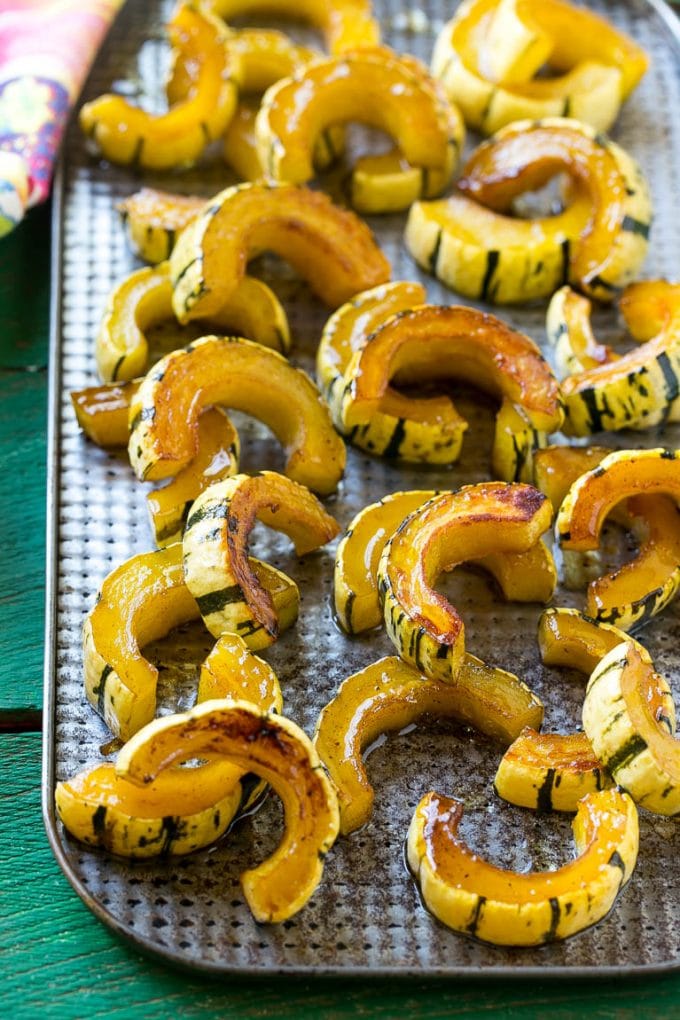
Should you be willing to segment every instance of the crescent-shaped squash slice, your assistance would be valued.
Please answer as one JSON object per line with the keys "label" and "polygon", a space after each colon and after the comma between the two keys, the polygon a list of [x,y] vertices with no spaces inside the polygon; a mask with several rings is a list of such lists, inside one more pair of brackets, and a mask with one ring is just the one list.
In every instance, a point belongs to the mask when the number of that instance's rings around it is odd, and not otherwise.
{"label": "crescent-shaped squash slice", "polygon": [[[336,618],[341,627],[349,634],[356,634],[379,625],[382,621],[377,578],[379,562],[385,546],[405,518],[439,493],[435,491],[417,490],[393,493],[363,509],[350,523],[337,549],[335,562],[334,591]],[[472,562],[494,576],[507,600],[548,602],[553,593],[556,583],[556,572],[551,553],[541,541],[525,552],[493,554]]]}
{"label": "crescent-shaped squash slice", "polygon": [[534,445],[542,445],[545,440],[538,432],[559,430],[563,417],[558,385],[547,363],[534,343],[493,316],[468,307],[423,305],[394,316],[377,328],[354,354],[345,373],[346,384],[342,399],[342,414],[345,428],[370,422],[379,410],[391,381],[438,380],[453,376],[501,398],[502,408],[498,417],[492,458],[496,471],[513,472],[507,480],[514,481],[519,474],[531,472],[531,453]]}
{"label": "crescent-shaped squash slice", "polygon": [[192,504],[202,492],[210,486],[237,473],[239,465],[240,445],[238,434],[225,412],[219,406],[205,411],[198,420],[198,449],[195,458],[164,486],[147,494],[147,505],[157,546],[162,547],[181,540],[185,522]]}
{"label": "crescent-shaped squash slice", "polygon": [[463,434],[468,425],[447,396],[419,397],[404,394],[389,386],[380,402],[380,410],[375,412],[369,421],[359,427],[345,427],[343,413],[344,392],[347,382],[345,375],[354,353],[363,348],[371,334],[392,316],[422,304],[427,294],[420,284],[396,281],[359,294],[332,314],[324,327],[317,354],[317,378],[329,404],[335,428],[355,445],[371,453],[408,461],[444,464],[454,462],[459,456]]}
{"label": "crescent-shaped squash slice", "polygon": [[70,395],[78,423],[88,438],[98,445],[105,448],[127,447],[129,436],[129,410],[131,402],[141,383],[141,378],[124,383],[109,383],[72,391]]}
{"label": "crescent-shaped squash slice", "polygon": [[[95,351],[99,374],[103,381],[129,381],[146,373],[148,358],[147,330],[175,319],[172,307],[172,287],[169,276],[169,263],[163,262],[154,267],[145,267],[132,273],[111,292],[96,340]],[[222,332],[232,332],[285,354],[290,348],[290,333],[286,313],[272,290],[258,279],[246,276],[239,283],[224,306],[212,316],[211,327]]]}
{"label": "crescent-shaped squash slice", "polygon": [[[460,5],[453,19],[444,26],[436,41],[432,62],[433,72],[442,83],[450,100],[458,104],[468,124],[488,135],[513,121],[562,115],[588,123],[598,130],[606,130],[614,123],[622,103],[644,73],[648,63],[645,54],[635,43],[597,15],[566,3],[548,3],[517,0],[470,0]],[[553,75],[538,77],[538,73],[546,62]]]}
{"label": "crescent-shaped squash slice", "polygon": [[[680,286],[659,280],[633,284],[625,290],[621,298],[620,309],[635,339],[641,342],[639,346],[621,355],[597,345],[601,357],[598,363],[583,359],[580,368],[577,363],[562,384],[566,410],[565,429],[566,434],[582,436],[598,431],[628,428],[642,430],[680,419]],[[572,328],[566,328],[563,343],[572,347],[574,342]],[[587,313],[584,309],[583,316],[587,321]]]}
{"label": "crescent-shaped squash slice", "polygon": [[345,680],[334,697],[323,710],[317,722],[314,744],[337,790],[340,812],[340,830],[345,836],[370,820],[375,795],[367,776],[361,753],[382,734],[409,726],[426,714],[455,719],[471,725],[506,744],[529,718],[536,720],[532,725],[540,725],[543,714],[542,704],[516,677],[504,671],[491,669],[473,656],[466,656],[461,671],[461,683],[455,686],[426,678],[398,658],[393,656],[383,658]]}
{"label": "crescent-shaped squash slice", "polygon": [[639,538],[641,545],[639,555],[618,570],[591,583],[588,590],[587,611],[589,615],[615,623],[624,630],[638,627],[662,610],[675,596],[680,585],[680,514],[676,506],[680,493],[680,472],[676,452],[658,450],[627,450],[611,453],[594,469],[580,476],[571,487],[559,511],[556,528],[561,546],[566,550],[586,551],[598,548],[602,527],[610,511],[625,499],[628,504],[617,512],[621,521]]}
{"label": "crescent-shaped squash slice", "polygon": [[568,281],[588,295],[603,301],[611,301],[619,290],[636,277],[647,251],[652,212],[648,187],[642,172],[631,156],[609,139],[589,126],[567,118],[552,118],[545,120],[514,123],[503,129],[473,152],[457,185],[462,193],[496,212],[509,213],[515,199],[525,191],[540,188],[559,173],[566,173],[574,183],[576,191],[588,195],[591,209],[587,225],[569,251]]}
{"label": "crescent-shaped squash slice", "polygon": [[494,780],[494,787],[499,796],[510,803],[542,812],[553,811],[571,812],[578,810],[578,803],[583,797],[612,785],[600,763],[586,734],[582,733],[563,734],[549,733],[540,734],[531,728],[526,728],[503,755]]}
{"label": "crescent-shaped squash slice", "polygon": [[195,219],[205,204],[205,199],[195,196],[189,196],[144,187],[116,205],[126,229],[130,246],[133,252],[146,262],[157,264],[168,259],[175,245],[178,234]]}
{"label": "crescent-shaped squash slice", "polygon": [[269,88],[263,99],[256,125],[262,165],[273,180],[304,184],[314,176],[313,153],[317,137],[332,124],[357,121],[385,131],[397,142],[400,151],[411,165],[443,171],[451,162],[450,148],[459,149],[463,136],[462,120],[438,91],[424,67],[411,58],[402,58],[387,48],[364,48],[317,61]]}
{"label": "crescent-shaped squash slice", "polygon": [[240,474],[211,486],[200,495],[189,512],[183,538],[185,581],[196,600],[207,627],[216,636],[225,632],[238,633],[242,636],[254,629],[261,633],[262,641],[268,644],[278,637],[279,623],[273,599],[253,570],[248,557],[249,536],[256,520],[287,535],[293,542],[298,556],[303,556],[330,541],[339,532],[339,525],[307,489],[274,472],[264,471],[254,476]]}
{"label": "crescent-shaped squash slice", "polygon": [[644,649],[637,644],[626,642],[617,646],[597,665],[590,678],[583,707],[583,725],[597,755],[619,786],[627,791],[637,803],[655,813],[669,815],[680,814],[680,746],[673,736],[675,716],[672,695],[666,680],[654,671],[653,663]]}
{"label": "crescent-shaped squash slice", "polygon": [[184,61],[190,62],[199,68],[192,88],[186,99],[162,114],[153,114],[131,104],[120,95],[108,94],[84,105],[80,112],[80,125],[102,155],[112,162],[159,170],[191,165],[200,157],[207,144],[223,134],[236,109],[238,85],[225,43],[226,35],[225,27],[218,19],[188,3],[182,3],[177,8],[168,26],[171,45],[179,50]]}
{"label": "crescent-shaped squash slice", "polygon": [[198,421],[204,409],[212,405],[223,405],[252,415],[268,426],[283,445],[286,456],[286,473],[295,480],[323,494],[334,491],[342,475],[345,464],[345,445],[333,428],[328,410],[310,378],[278,354],[240,337],[204,337],[182,350],[172,352],[160,361],[145,378],[130,407],[129,456],[136,476],[144,481],[174,476],[196,456]]}
{"label": "crescent-shaped squash slice", "polygon": [[[637,642],[618,627],[601,621],[596,621],[574,609],[561,607],[546,609],[540,617],[538,627],[538,641],[542,662],[550,666],[561,666],[577,670],[588,677],[611,650],[625,641],[630,641],[637,646]],[[673,713],[673,731],[675,726],[675,718]]]}
{"label": "crescent-shaped squash slice", "polygon": [[378,586],[387,631],[401,657],[431,678],[456,684],[465,650],[463,621],[453,606],[433,589],[438,576],[458,564],[500,553],[522,553],[534,546],[550,526],[552,511],[549,501],[532,486],[493,482],[467,486],[455,492],[436,496],[407,517],[386,545],[378,567]]}
{"label": "crescent-shaped squash slice", "polygon": [[533,459],[534,483],[539,490],[548,496],[556,513],[560,507],[573,483],[583,474],[597,467],[605,457],[612,453],[611,448],[597,446],[581,447],[551,445],[535,451]]}
{"label": "crescent-shaped squash slice", "polygon": [[258,866],[243,873],[241,879],[244,895],[256,920],[265,923],[281,922],[291,917],[304,906],[321,880],[324,857],[335,841],[339,826],[337,799],[310,740],[296,724],[282,716],[263,712],[248,702],[214,700],[200,705],[189,712],[156,720],[127,743],[120,753],[116,767],[119,774],[133,783],[147,784],[174,763],[197,757],[224,758],[246,772],[253,772],[269,783],[281,799],[284,811],[284,835],[276,851]]}
{"label": "crescent-shaped squash slice", "polygon": [[68,780],[56,784],[55,799],[58,816],[69,833],[81,842],[104,849],[116,855],[133,859],[182,855],[205,847],[225,833],[232,821],[241,801],[240,769],[225,761],[215,761],[197,768],[179,768],[160,774],[155,781],[143,789],[117,775],[113,763],[104,763],[84,770]]}
{"label": "crescent-shaped squash slice", "polygon": [[571,936],[605,917],[636,865],[639,841],[637,810],[631,798],[617,789],[592,793],[581,800],[573,825],[576,859],[554,871],[520,873],[498,868],[486,861],[463,841],[458,831],[463,813],[463,804],[433,792],[427,794],[416,808],[408,834],[407,860],[421,891],[426,907],[448,927],[486,942],[501,945],[527,946],[544,944]]}
{"label": "crescent-shaped squash slice", "polygon": [[[154,717],[156,702],[157,668],[143,656],[142,650],[145,645],[166,635],[177,625],[200,618],[200,610],[184,581],[181,544],[177,543],[159,550],[131,557],[108,575],[101,587],[98,599],[86,618],[83,628],[83,660],[85,689],[88,700],[102,717],[113,734],[125,740]],[[292,620],[297,612],[297,588],[279,572],[265,564],[253,561],[250,566],[257,571],[260,582],[268,587],[278,612],[281,627],[289,604],[293,602]],[[252,648],[258,646],[250,643],[248,635],[242,635]]]}
{"label": "crescent-shaped squash slice", "polygon": [[412,205],[406,225],[405,240],[409,252],[422,268],[431,273],[452,289],[473,300],[499,304],[525,302],[548,296],[568,278],[570,249],[587,225],[590,214],[590,203],[585,195],[576,196],[562,214],[530,220],[497,213],[458,193],[432,202],[418,201]]}
{"label": "crescent-shaped squash slice", "polygon": [[252,14],[274,14],[284,18],[302,19],[320,30],[323,34],[327,49],[332,53],[339,53],[358,46],[373,46],[380,42],[380,27],[378,21],[373,17],[371,0],[297,0],[292,6],[289,0],[210,0],[210,7],[213,12],[227,21]]}
{"label": "crescent-shaped squash slice", "polygon": [[245,183],[220,192],[208,203],[195,221],[182,233],[170,259],[174,309],[179,321],[209,316],[222,307],[245,273],[248,260],[266,251],[280,255],[300,273],[322,300],[333,307],[339,306],[358,292],[388,281],[391,266],[378,247],[368,227],[350,211],[339,208],[324,194],[295,186]]}
{"label": "crescent-shaped squash slice", "polygon": [[547,339],[552,346],[558,375],[562,378],[611,362],[618,357],[611,347],[599,343],[593,334],[590,318],[592,306],[590,300],[578,294],[567,285],[555,292],[548,306],[546,322]]}

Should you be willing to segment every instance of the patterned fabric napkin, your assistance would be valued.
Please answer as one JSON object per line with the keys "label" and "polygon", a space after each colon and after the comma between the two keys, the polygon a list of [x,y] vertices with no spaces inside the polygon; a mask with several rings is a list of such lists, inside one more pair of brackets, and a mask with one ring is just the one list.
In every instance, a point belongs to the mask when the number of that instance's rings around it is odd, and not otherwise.
{"label": "patterned fabric napkin", "polygon": [[9,232],[22,219],[25,209],[45,200],[49,192],[53,168],[70,108],[75,101],[97,50],[122,0],[0,0],[0,236]]}

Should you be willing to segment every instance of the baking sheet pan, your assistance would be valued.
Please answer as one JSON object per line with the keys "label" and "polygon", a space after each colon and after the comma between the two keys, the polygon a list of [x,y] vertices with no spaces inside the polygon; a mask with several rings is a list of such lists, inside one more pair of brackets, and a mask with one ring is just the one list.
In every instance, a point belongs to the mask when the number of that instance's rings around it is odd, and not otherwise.
{"label": "baking sheet pan", "polygon": [[[95,383],[94,338],[109,289],[136,266],[114,204],[144,184],[208,196],[231,181],[219,157],[187,174],[142,175],[93,160],[75,123],[69,133],[56,187],[51,371],[44,782],[46,826],[55,855],[72,886],[100,919],[140,948],[183,966],[212,972],[501,976],[629,973],[676,968],[680,964],[679,887],[672,879],[680,841],[677,822],[641,814],[641,850],[637,869],[610,916],[594,928],[563,943],[523,951],[487,946],[449,931],[425,911],[404,863],[404,842],[410,818],[421,795],[433,788],[465,802],[463,833],[478,851],[504,867],[543,869],[559,866],[572,852],[569,818],[557,815],[538,816],[501,802],[491,784],[502,749],[464,728],[432,721],[385,739],[369,756],[369,774],[377,792],[373,819],[364,829],[337,843],[327,860],[322,883],[307,906],[286,924],[265,927],[254,923],[240,890],[239,874],[276,847],[282,815],[275,796],[215,846],[187,858],[129,863],[79,845],[55,821],[53,785],[100,758],[111,735],[84,699],[80,637],[82,623],[106,574],[130,555],[154,547],[145,507],[146,486],[135,481],[123,455],[110,455],[84,440],[71,409],[69,391]],[[634,36],[651,56],[652,67],[611,134],[638,158],[649,178],[656,209],[645,276],[679,277],[680,225],[680,46],[672,14],[656,1],[592,5]],[[311,734],[318,714],[345,677],[392,650],[384,633],[349,640],[335,627],[331,610],[333,546],[298,562],[281,536],[258,532],[254,552],[295,576],[302,594],[299,624],[265,654],[280,676],[286,712]],[[451,576],[446,590],[464,614],[468,649],[490,663],[514,670],[540,694],[546,706],[545,730],[570,731],[579,725],[584,682],[575,672],[542,668],[534,638],[540,607],[502,603],[483,579],[461,571]],[[349,448],[346,478],[328,506],[344,526],[361,507],[391,491],[412,488],[447,488],[487,479],[493,408],[464,394],[458,403],[470,422],[460,463],[444,472],[386,463]],[[126,5],[93,69],[83,98],[92,98],[117,83],[131,95],[158,94],[166,59],[162,28],[172,6],[153,0]],[[160,669],[159,713],[192,705],[198,664],[212,643],[203,628],[193,625],[148,649]],[[283,297],[295,339],[291,360],[311,371],[320,330],[328,313],[282,263],[265,257],[253,267]],[[455,6],[431,0],[413,9],[401,0],[377,0],[386,42],[428,61],[436,33]],[[432,303],[459,300],[417,268],[402,245],[403,215],[369,220],[393,265],[395,279],[421,279]],[[671,678],[679,663],[680,611],[677,603],[645,629],[643,637],[661,671]],[[243,470],[283,466],[278,446],[258,423],[236,416],[242,434]],[[500,315],[542,343],[545,305],[500,310]],[[607,437],[612,446],[660,444],[655,434]],[[604,340],[616,334],[615,314],[604,311],[594,320]],[[553,604],[580,606],[583,595],[559,589]],[[680,445],[678,427],[663,435],[665,445]]]}

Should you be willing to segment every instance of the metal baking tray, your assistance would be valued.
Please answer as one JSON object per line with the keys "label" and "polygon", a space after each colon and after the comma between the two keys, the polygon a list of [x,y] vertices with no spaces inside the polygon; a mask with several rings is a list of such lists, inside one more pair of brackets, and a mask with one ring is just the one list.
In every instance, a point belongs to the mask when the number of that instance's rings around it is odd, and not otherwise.
{"label": "metal baking tray", "polygon": [[[492,976],[607,975],[672,969],[680,966],[679,886],[671,879],[680,853],[678,822],[641,814],[641,853],[635,874],[610,915],[594,928],[561,944],[518,950],[490,947],[449,931],[425,911],[404,863],[404,842],[411,814],[421,796],[432,788],[465,801],[464,835],[480,851],[502,866],[524,870],[556,867],[572,854],[569,818],[516,809],[497,798],[491,785],[501,750],[468,730],[433,720],[386,739],[370,753],[369,772],[377,793],[373,819],[362,830],[338,842],[328,857],[323,880],[307,907],[285,924],[265,927],[254,923],[240,890],[239,873],[271,852],[279,839],[281,811],[274,796],[218,844],[186,858],[130,863],[75,843],[54,817],[54,782],[103,757],[110,734],[84,697],[80,637],[82,622],[106,573],[132,554],[153,547],[145,506],[145,486],[135,481],[124,456],[111,456],[84,440],[74,419],[68,392],[96,381],[93,342],[108,290],[135,267],[114,203],[143,184],[210,195],[230,181],[218,157],[188,174],[144,175],[100,163],[88,155],[76,123],[71,126],[56,187],[51,368],[44,784],[46,824],[53,851],[73,888],[100,919],[139,948],[185,967],[211,972]],[[651,70],[620,116],[612,135],[638,158],[649,178],[657,209],[645,275],[677,278],[680,237],[680,44],[675,17],[657,0],[593,4],[636,38],[652,58]],[[280,675],[287,713],[311,733],[320,710],[348,675],[392,650],[382,632],[351,640],[337,629],[331,613],[333,546],[298,562],[279,535],[257,535],[256,552],[296,577],[302,593],[299,623],[265,654]],[[579,726],[584,680],[578,674],[542,668],[534,636],[540,607],[502,603],[482,578],[456,570],[446,589],[464,614],[468,649],[491,663],[514,670],[538,692],[546,706],[545,728],[567,732]],[[494,408],[464,393],[459,404],[471,423],[459,465],[439,472],[384,462],[350,448],[346,478],[328,506],[344,526],[362,506],[391,491],[418,487],[445,488],[486,479]],[[171,10],[167,2],[139,2],[126,5],[93,69],[84,94],[89,99],[118,83],[132,94],[159,92],[166,58],[162,27]],[[195,697],[196,667],[212,642],[201,626],[191,626],[148,650],[161,669],[159,712],[189,707]],[[311,371],[321,326],[328,313],[280,261],[264,258],[253,268],[276,288],[287,306],[295,342],[291,360]],[[387,43],[428,61],[436,33],[453,8],[439,0],[426,0],[414,13],[407,0],[376,0]],[[455,303],[456,297],[418,270],[402,245],[403,215],[370,220],[398,278],[423,280],[431,302]],[[666,676],[680,664],[680,602],[645,629],[643,638]],[[264,428],[240,417],[244,470],[282,466],[281,452]],[[545,306],[499,310],[503,317],[542,343]],[[607,437],[611,445],[658,445],[659,434]],[[602,312],[595,321],[605,339],[616,332],[613,312]],[[582,595],[559,590],[554,604],[579,605]],[[680,445],[678,428],[663,435],[664,444]]]}

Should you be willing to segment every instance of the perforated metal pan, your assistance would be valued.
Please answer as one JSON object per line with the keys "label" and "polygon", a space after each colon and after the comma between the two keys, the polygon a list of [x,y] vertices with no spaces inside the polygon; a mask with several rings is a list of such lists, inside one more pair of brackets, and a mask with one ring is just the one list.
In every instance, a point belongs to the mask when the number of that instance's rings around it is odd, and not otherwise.
{"label": "perforated metal pan", "polygon": [[[420,797],[432,788],[465,801],[464,835],[483,854],[505,867],[543,869],[557,866],[572,854],[569,819],[511,808],[495,795],[491,783],[502,749],[472,732],[433,721],[388,739],[370,755],[369,769],[377,806],[370,824],[336,846],[327,859],[323,881],[310,902],[294,919],[280,926],[259,926],[253,921],[240,890],[239,873],[269,853],[279,840],[281,813],[275,796],[214,847],[186,858],[129,863],[76,844],[54,818],[54,783],[98,759],[111,734],[84,700],[80,638],[83,620],[106,573],[133,553],[153,548],[143,486],[135,481],[123,456],[110,456],[84,440],[71,410],[69,391],[95,382],[93,343],[107,293],[135,265],[114,205],[144,183],[208,196],[229,181],[218,157],[208,167],[183,175],[143,176],[93,161],[75,124],[69,134],[56,187],[51,372],[44,783],[46,825],[55,855],[74,889],[102,921],[144,950],[184,966],[210,972],[499,976],[608,975],[677,968],[680,963],[680,886],[673,878],[680,852],[678,823],[642,814],[640,863],[610,916],[594,928],[563,943],[527,950],[496,949],[450,932],[426,912],[405,866],[403,848],[410,817]],[[593,5],[638,39],[652,59],[651,70],[620,116],[612,135],[638,158],[650,180],[657,211],[645,275],[680,276],[680,44],[674,16],[657,0],[628,0],[622,3]],[[283,539],[269,535],[258,538],[257,553],[295,576],[301,588],[300,622],[265,654],[281,677],[286,712],[311,733],[318,714],[346,676],[392,650],[381,632],[350,641],[336,628],[331,615],[332,547],[298,562]],[[448,590],[463,612],[468,648],[490,663],[513,669],[539,693],[546,706],[545,729],[568,732],[579,725],[584,682],[578,674],[542,668],[534,636],[539,607],[502,604],[481,578],[456,572]],[[339,492],[328,504],[344,526],[362,506],[391,491],[417,487],[444,488],[487,478],[493,412],[475,397],[460,400],[470,425],[460,463],[448,471],[415,470],[349,450],[347,474]],[[161,82],[162,27],[169,5],[151,0],[127,4],[89,79],[84,98],[93,98],[119,80],[138,93]],[[161,669],[159,710],[164,713],[190,705],[195,695],[196,664],[211,645],[206,631],[194,626],[149,650]],[[295,339],[292,360],[313,372],[314,350],[327,312],[281,263],[264,259],[255,267],[285,298]],[[426,0],[415,20],[406,1],[376,0],[387,42],[428,61],[435,35],[452,5]],[[404,217],[392,216],[370,221],[393,264],[395,278],[423,279],[432,302],[456,302],[456,297],[418,270],[401,243]],[[680,608],[677,602],[643,632],[660,671],[671,676],[680,664]],[[279,447],[255,422],[240,419],[245,470],[282,465]],[[500,310],[503,317],[542,342],[544,308]],[[659,444],[659,434],[608,437],[611,445]],[[613,312],[596,317],[604,339],[615,333]],[[560,590],[554,604],[579,605],[581,596]],[[678,428],[663,435],[664,444],[680,446]]]}

